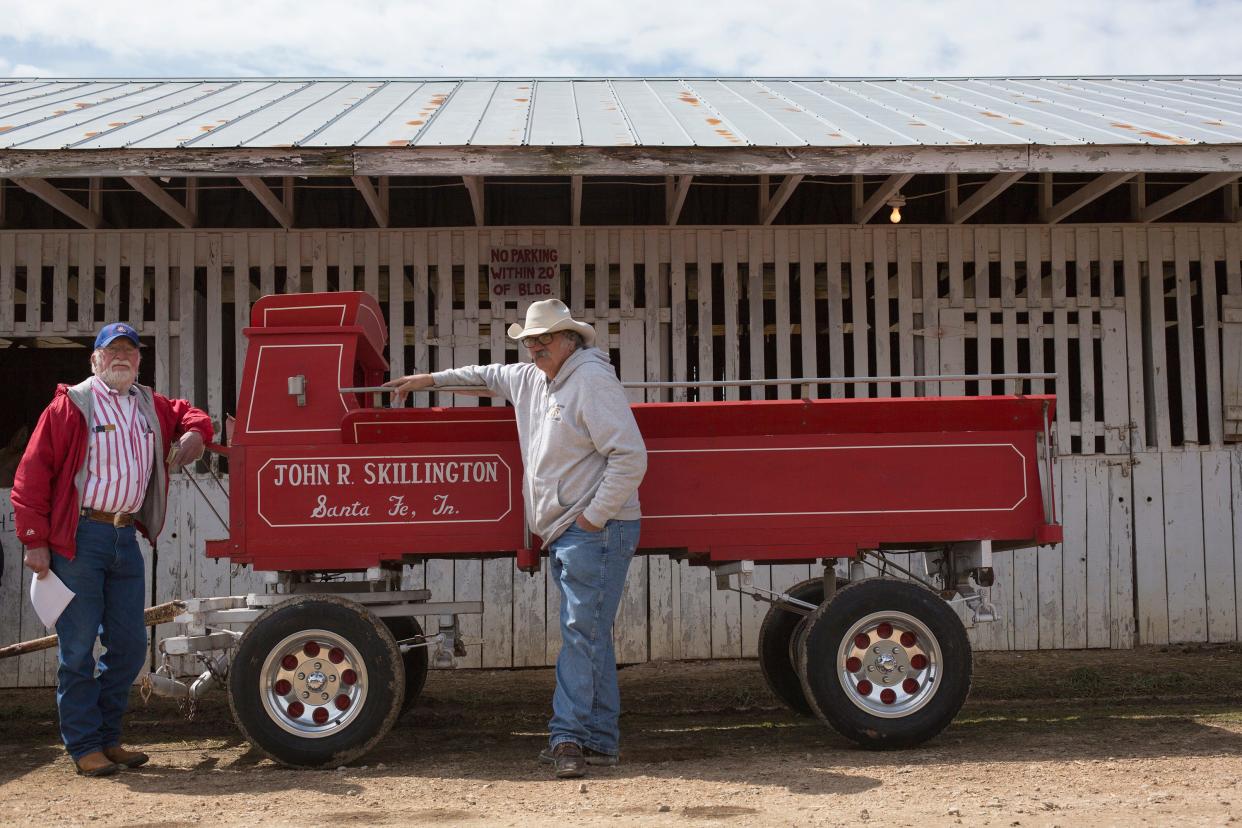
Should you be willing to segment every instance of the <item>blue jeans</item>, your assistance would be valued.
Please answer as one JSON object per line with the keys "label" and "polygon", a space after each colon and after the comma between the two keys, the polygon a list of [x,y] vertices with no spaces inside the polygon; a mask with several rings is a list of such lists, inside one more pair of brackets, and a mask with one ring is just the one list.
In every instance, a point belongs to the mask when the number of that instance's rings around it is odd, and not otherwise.
{"label": "blue jeans", "polygon": [[[57,699],[62,741],[73,759],[120,743],[121,721],[128,704],[131,685],[147,660],[147,636],[143,617],[145,588],[144,565],[133,526],[118,528],[82,517],[76,535],[76,556],[72,561],[52,553],[51,569],[75,594],[54,626],[59,639],[59,659]],[[98,662],[98,678],[93,650],[97,636],[105,649]]]}
{"label": "blue jeans", "polygon": [[619,726],[620,702],[612,631],[629,565],[639,542],[640,520],[610,520],[601,531],[592,533],[573,525],[549,546],[550,570],[561,596],[560,617],[562,644],[556,667],[557,684],[553,700],[553,716],[549,724],[551,748],[569,741],[609,756],[619,754]]}

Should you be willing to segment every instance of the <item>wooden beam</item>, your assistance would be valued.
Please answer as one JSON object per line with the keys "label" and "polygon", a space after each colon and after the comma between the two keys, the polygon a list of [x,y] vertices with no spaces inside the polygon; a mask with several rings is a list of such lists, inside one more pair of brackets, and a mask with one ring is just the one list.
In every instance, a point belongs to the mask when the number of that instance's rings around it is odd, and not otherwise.
{"label": "wooden beam", "polygon": [[1040,173],[1040,181],[1038,195],[1038,215],[1041,222],[1048,222],[1051,211],[1054,201],[1054,174],[1050,172]]}
{"label": "wooden beam", "polygon": [[[891,147],[830,148],[800,148],[792,159],[779,148],[753,147],[637,147],[615,148],[579,147],[453,147],[355,148],[350,155],[358,174],[425,175],[467,174],[484,175],[621,175],[625,176],[704,175],[885,175],[903,173],[943,175],[947,170],[959,173],[1040,172],[1212,172],[1242,168],[1242,144],[1100,148],[1096,146],[1066,147],[913,147],[896,154]],[[6,174],[7,152],[0,160],[0,175]],[[271,154],[250,163],[270,163]]]}
{"label": "wooden beam", "polygon": [[98,177],[92,177],[88,179],[88,209],[94,214],[102,215],[102,201],[103,197],[102,186],[102,178]]}
{"label": "wooden beam", "polygon": [[581,226],[581,214],[583,190],[583,181],[584,177],[580,175],[574,175],[570,177],[571,191],[571,226]]}
{"label": "wooden beam", "polygon": [[[959,186],[958,175],[955,173],[949,173],[946,177],[946,208],[945,213],[946,217],[952,216],[959,206]],[[856,208],[861,205],[855,204]]]}
{"label": "wooden beam", "polygon": [[0,228],[4,228],[6,216],[5,214],[6,208],[6,187],[7,183],[5,179],[0,178]]}
{"label": "wooden beam", "polygon": [[103,224],[101,214],[92,211],[58,189],[46,180],[39,178],[12,178],[13,183],[44,201],[57,210],[90,230],[99,229]]}
{"label": "wooden beam", "polygon": [[1237,180],[1242,173],[1233,172],[1208,174],[1151,204],[1144,208],[1140,217],[1140,221],[1147,223],[1163,216]]}
{"label": "wooden beam", "polygon": [[786,175],[770,200],[766,211],[761,217],[761,224],[770,225],[774,220],[789,199],[796,188],[805,176],[801,174]]}
{"label": "wooden beam", "polygon": [[762,216],[766,213],[767,207],[771,197],[770,180],[770,175],[760,175],[758,178],[759,185],[758,196],[758,208],[757,215]]}
{"label": "wooden beam", "polygon": [[128,176],[123,179],[136,190],[144,195],[160,209],[186,229],[191,229],[197,226],[197,217],[175,199],[152,179],[148,177],[134,176]]}
{"label": "wooden beam", "polygon": [[677,223],[693,179],[692,175],[684,175],[677,178],[674,186],[671,177],[666,178],[666,224],[674,227]]}
{"label": "wooden beam", "polygon": [[800,148],[793,159],[780,147],[578,147],[361,147],[350,149],[278,148],[65,150],[6,150],[0,154],[0,177],[191,176],[224,178],[297,176],[468,175],[622,175],[626,176],[703,175],[865,175],[1027,172],[1144,172],[1210,173],[1242,169],[1242,143],[1180,146],[925,146],[904,148],[898,153],[888,146]]}
{"label": "wooden beam", "polygon": [[[1242,188],[1237,181],[1226,186],[1224,190],[1224,209],[1226,221],[1233,222],[1237,222],[1242,221],[1242,200],[1240,200],[1240,195]],[[3,210],[2,205],[0,205],[0,224],[2,224],[2,214]]]}
{"label": "wooden beam", "polygon": [[1142,213],[1146,206],[1145,173],[1138,173],[1130,183],[1130,201],[1131,219],[1136,222],[1141,220]]}
{"label": "wooden beam", "polygon": [[352,176],[351,180],[359,191],[370,210],[378,226],[383,229],[389,228],[389,212],[387,202],[376,189],[370,178],[366,176]]}
{"label": "wooden beam", "polygon": [[485,224],[484,180],[482,176],[466,175],[463,180],[469,195],[474,216],[475,225],[481,227]]}
{"label": "wooden beam", "polygon": [[1058,223],[1073,213],[1134,177],[1138,173],[1110,173],[1098,177],[1082,186],[1058,203],[1049,207],[1043,219],[1046,223]]}
{"label": "wooden beam", "polygon": [[1002,173],[994,176],[981,186],[969,197],[950,215],[950,222],[959,225],[1024,176],[1024,173]]}
{"label": "wooden beam", "polygon": [[855,211],[854,224],[864,224],[868,222],[889,198],[898,193],[902,187],[912,178],[914,174],[898,174],[887,177],[865,202]]}
{"label": "wooden beam", "polygon": [[254,195],[284,229],[291,229],[293,225],[293,216],[291,211],[276,195],[260,177],[254,176],[243,176],[238,178],[243,187]]}
{"label": "wooden beam", "polygon": [[187,177],[185,180],[185,208],[192,214],[197,215],[198,211],[198,179],[195,177]]}

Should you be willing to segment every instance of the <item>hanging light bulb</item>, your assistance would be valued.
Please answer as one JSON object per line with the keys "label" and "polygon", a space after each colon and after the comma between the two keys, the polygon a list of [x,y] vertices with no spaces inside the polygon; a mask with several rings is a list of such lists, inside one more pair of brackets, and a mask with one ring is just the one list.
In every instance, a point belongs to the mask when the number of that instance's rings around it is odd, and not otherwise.
{"label": "hanging light bulb", "polygon": [[901,211],[901,207],[905,206],[906,201],[904,197],[898,194],[888,200],[887,205],[891,207],[890,222],[896,224],[901,222],[902,218]]}

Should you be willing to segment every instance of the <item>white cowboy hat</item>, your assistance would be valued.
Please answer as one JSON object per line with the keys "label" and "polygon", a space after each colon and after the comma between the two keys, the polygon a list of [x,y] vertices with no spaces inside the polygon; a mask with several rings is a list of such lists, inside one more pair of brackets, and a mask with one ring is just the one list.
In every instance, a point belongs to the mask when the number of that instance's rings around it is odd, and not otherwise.
{"label": "white cowboy hat", "polygon": [[527,310],[525,326],[513,323],[506,332],[511,339],[519,340],[525,337],[567,330],[578,332],[586,346],[593,346],[595,339],[595,329],[590,325],[573,319],[567,306],[560,299],[550,299],[532,303]]}

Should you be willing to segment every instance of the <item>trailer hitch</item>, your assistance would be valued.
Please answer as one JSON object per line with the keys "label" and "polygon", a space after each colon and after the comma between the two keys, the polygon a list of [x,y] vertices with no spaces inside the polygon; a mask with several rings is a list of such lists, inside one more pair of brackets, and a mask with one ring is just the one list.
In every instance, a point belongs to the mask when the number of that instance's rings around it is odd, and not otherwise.
{"label": "trailer hitch", "polygon": [[198,657],[206,668],[190,685],[176,679],[168,652],[163,652],[163,664],[155,672],[144,673],[139,690],[145,704],[152,694],[175,699],[181,712],[189,720],[194,720],[198,700],[217,684],[227,680],[229,661],[228,653],[221,654],[213,658],[199,653]]}

